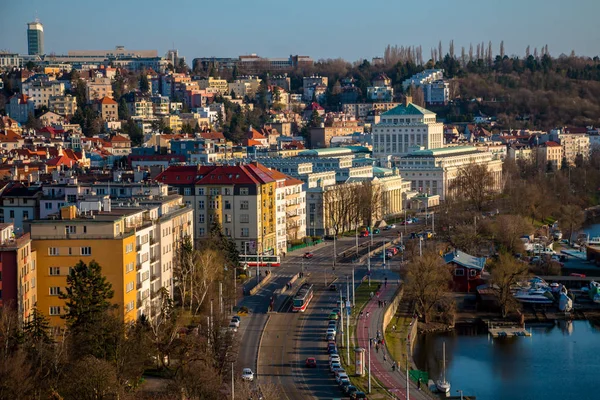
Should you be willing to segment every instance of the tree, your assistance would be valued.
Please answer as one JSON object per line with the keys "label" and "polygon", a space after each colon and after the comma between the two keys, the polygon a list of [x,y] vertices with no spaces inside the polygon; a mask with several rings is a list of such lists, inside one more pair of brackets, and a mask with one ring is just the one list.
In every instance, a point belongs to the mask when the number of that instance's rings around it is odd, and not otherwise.
{"label": "tree", "polygon": [[452,275],[449,267],[445,265],[441,257],[435,253],[427,251],[422,257],[419,257],[409,263],[404,288],[405,292],[409,298],[415,302],[416,311],[423,319],[425,323],[430,321],[432,312],[435,306],[440,305],[448,293]]}
{"label": "tree", "polygon": [[520,238],[522,235],[532,233],[534,229],[532,225],[523,217],[519,215],[500,215],[495,219],[493,233],[497,243],[503,251],[511,253],[523,253],[523,244]]}
{"label": "tree", "polygon": [[528,274],[528,266],[527,264],[517,260],[509,254],[505,253],[501,253],[497,261],[493,263],[490,269],[491,277],[491,286],[496,293],[501,310],[502,317],[505,318],[510,312],[519,310],[520,304],[514,297],[512,293],[512,287],[519,282],[527,278]]}
{"label": "tree", "polygon": [[65,301],[65,313],[60,317],[66,320],[67,326],[72,333],[75,342],[78,346],[77,350],[83,354],[104,355],[111,350],[107,346],[106,333],[103,329],[110,311],[116,308],[110,301],[115,295],[111,285],[102,274],[102,267],[94,260],[87,264],[80,260],[71,270],[67,278],[66,293],[61,291],[59,298]]}
{"label": "tree", "polygon": [[573,205],[568,204],[560,207],[559,214],[559,221],[562,226],[568,228],[568,238],[570,242],[572,237],[573,232],[581,226],[585,220],[584,214],[580,207]]}
{"label": "tree", "polygon": [[41,129],[41,122],[36,118],[32,112],[29,112],[27,121],[26,122],[25,127],[28,129],[37,129],[35,130]]}
{"label": "tree", "polygon": [[123,387],[120,385],[115,367],[105,360],[94,358],[96,357],[88,356],[77,361],[72,365],[61,386],[59,393],[67,398],[86,400],[97,400],[120,399],[124,394]]}
{"label": "tree", "polygon": [[121,98],[118,105],[118,118],[121,120],[128,120],[130,117],[129,111],[125,98]]}
{"label": "tree", "polygon": [[150,90],[150,86],[147,74],[146,73],[142,71],[139,82],[139,88],[142,93],[148,93]]}
{"label": "tree", "polygon": [[486,164],[478,164],[473,162],[459,169],[456,178],[450,184],[450,190],[455,197],[464,199],[472,204],[477,211],[482,211],[485,203],[489,198],[494,186],[494,179]]}

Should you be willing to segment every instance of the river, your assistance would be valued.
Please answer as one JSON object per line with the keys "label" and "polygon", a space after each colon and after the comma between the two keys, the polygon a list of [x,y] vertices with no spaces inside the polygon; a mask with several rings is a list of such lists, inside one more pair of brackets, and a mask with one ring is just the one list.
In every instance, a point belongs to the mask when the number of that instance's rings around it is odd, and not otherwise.
{"label": "river", "polygon": [[596,386],[600,376],[600,330],[587,321],[565,322],[561,320],[559,325],[551,327],[539,326],[528,326],[532,331],[532,336],[506,339],[490,339],[487,334],[477,334],[473,332],[456,332],[419,336],[415,350],[415,361],[419,368],[428,371],[431,379],[439,379],[442,362],[442,342],[446,341],[446,376],[452,387],[451,393],[455,397],[461,389],[465,395],[477,396],[477,400],[506,399],[587,399],[599,397]]}

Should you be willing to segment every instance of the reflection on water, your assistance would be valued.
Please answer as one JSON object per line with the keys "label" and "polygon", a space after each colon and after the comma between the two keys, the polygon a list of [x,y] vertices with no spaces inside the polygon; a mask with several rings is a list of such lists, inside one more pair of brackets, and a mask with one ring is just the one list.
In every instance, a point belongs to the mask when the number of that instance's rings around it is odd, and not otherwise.
{"label": "reflection on water", "polygon": [[418,339],[415,351],[415,361],[420,369],[427,370],[433,380],[441,376],[442,364],[442,342],[446,341],[446,375],[452,386],[453,396],[459,388],[464,391],[465,395],[475,395],[478,400],[493,399],[583,399],[596,397],[594,387],[600,376],[600,340],[598,328],[586,321],[558,321],[556,326],[528,326],[534,336],[502,339],[492,339],[486,334],[473,329],[435,335],[422,336]]}

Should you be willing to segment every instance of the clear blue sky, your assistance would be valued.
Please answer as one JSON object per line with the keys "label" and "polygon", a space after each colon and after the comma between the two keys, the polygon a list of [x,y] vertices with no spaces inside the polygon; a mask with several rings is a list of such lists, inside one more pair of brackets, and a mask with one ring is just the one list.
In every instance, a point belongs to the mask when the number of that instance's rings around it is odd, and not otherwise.
{"label": "clear blue sky", "polygon": [[502,1],[448,0],[404,1],[393,0],[345,1],[335,0],[307,1],[241,0],[218,1],[198,0],[158,1],[121,0],[114,2],[102,2],[66,0],[53,1],[41,0],[7,1],[0,8],[0,50],[27,53],[26,24],[38,16],[44,25],[46,53],[66,54],[67,50],[88,49],[112,49],[116,45],[123,45],[130,49],[155,49],[162,55],[174,45],[191,64],[191,58],[203,56],[235,56],[252,53],[267,57],[286,57],[291,54],[309,55],[316,59],[341,57],[350,61],[382,55],[386,44],[423,45],[423,56],[429,58],[430,48],[442,40],[445,53],[450,39],[454,39],[456,54],[460,53],[460,47],[492,40],[494,53],[498,52],[500,40],[504,40],[507,54],[523,55],[528,44],[533,48],[548,44],[550,53],[555,56],[575,50],[577,54],[592,56],[600,54],[600,0],[506,0]]}

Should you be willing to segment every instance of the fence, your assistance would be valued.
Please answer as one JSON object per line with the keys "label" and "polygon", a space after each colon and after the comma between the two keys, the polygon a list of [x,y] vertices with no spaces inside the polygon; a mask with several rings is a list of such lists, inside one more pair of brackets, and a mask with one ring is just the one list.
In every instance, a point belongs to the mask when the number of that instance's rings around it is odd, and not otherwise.
{"label": "fence", "polygon": [[317,240],[312,242],[300,244],[299,245],[291,246],[288,247],[287,250],[289,252],[305,248],[319,244],[323,242],[322,238],[321,240]]}

